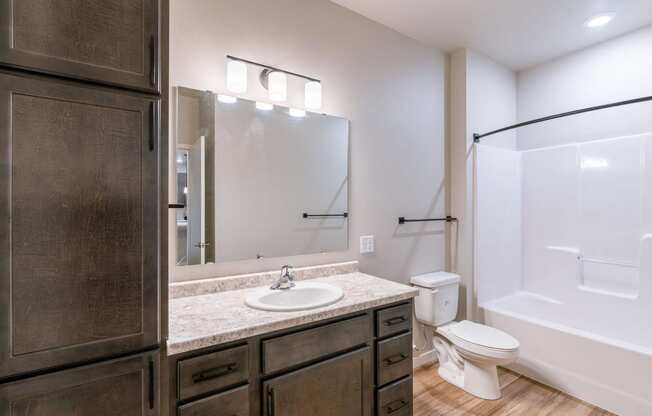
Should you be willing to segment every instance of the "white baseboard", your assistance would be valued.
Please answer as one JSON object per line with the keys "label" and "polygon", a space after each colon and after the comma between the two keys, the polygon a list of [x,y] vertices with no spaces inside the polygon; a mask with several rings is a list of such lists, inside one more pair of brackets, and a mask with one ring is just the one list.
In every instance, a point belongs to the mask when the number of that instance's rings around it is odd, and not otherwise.
{"label": "white baseboard", "polygon": [[437,360],[436,352],[433,348],[432,350],[422,352],[418,356],[416,355],[418,351],[415,350],[415,354],[413,358],[413,368],[418,368],[424,366],[433,365]]}

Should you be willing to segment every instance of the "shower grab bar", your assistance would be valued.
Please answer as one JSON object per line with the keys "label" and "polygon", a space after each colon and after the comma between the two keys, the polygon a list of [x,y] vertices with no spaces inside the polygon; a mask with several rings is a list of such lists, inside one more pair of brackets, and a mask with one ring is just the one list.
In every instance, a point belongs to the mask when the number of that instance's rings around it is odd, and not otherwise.
{"label": "shower grab bar", "polygon": [[342,214],[309,214],[304,212],[301,217],[305,219],[312,218],[335,218],[339,217],[344,218],[348,218],[348,214],[349,213],[345,212]]}
{"label": "shower grab bar", "polygon": [[430,222],[439,221],[452,222],[456,222],[459,220],[456,218],[451,216],[447,216],[444,218],[436,218],[414,219],[407,219],[404,217],[399,217],[398,220],[398,224],[401,225],[406,223],[417,222]]}

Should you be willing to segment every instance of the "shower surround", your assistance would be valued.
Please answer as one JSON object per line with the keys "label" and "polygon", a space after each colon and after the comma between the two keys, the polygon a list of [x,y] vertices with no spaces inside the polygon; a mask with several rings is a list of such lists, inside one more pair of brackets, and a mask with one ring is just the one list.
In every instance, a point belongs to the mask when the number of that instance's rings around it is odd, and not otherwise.
{"label": "shower surround", "polygon": [[476,293],[479,313],[486,323],[506,331],[521,340],[521,357],[514,368],[518,371],[623,416],[651,415],[652,367],[652,135],[647,134],[520,151],[509,150],[483,145],[477,145],[476,188]]}

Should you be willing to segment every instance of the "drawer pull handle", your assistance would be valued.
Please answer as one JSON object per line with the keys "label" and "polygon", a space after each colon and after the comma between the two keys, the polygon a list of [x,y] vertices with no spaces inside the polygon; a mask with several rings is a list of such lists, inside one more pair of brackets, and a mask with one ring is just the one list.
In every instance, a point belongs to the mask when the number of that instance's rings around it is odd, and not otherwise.
{"label": "drawer pull handle", "polygon": [[275,414],[275,392],[274,388],[270,387],[269,386],[267,393],[268,397],[267,406],[267,416],[274,416]]}
{"label": "drawer pull handle", "polygon": [[205,381],[221,377],[233,372],[237,369],[237,363],[231,363],[226,365],[206,370],[192,375],[192,379],[194,383],[204,382]]}
{"label": "drawer pull handle", "polygon": [[148,397],[149,409],[154,409],[155,403],[155,388],[154,384],[155,382],[154,367],[154,363],[151,357],[148,364],[149,385],[148,392]]}
{"label": "drawer pull handle", "polygon": [[150,66],[151,64],[150,71],[150,84],[154,87],[156,87],[158,82],[158,48],[156,36],[152,35],[150,39]]}
{"label": "drawer pull handle", "polygon": [[408,356],[407,354],[401,353],[393,356],[387,357],[389,358],[384,359],[385,366],[391,366],[399,363],[405,360]]}
{"label": "drawer pull handle", "polygon": [[150,120],[149,149],[150,152],[155,150],[155,144],[158,140],[159,133],[158,128],[159,124],[158,123],[158,106],[156,102],[152,101],[151,103]]}
{"label": "drawer pull handle", "polygon": [[402,399],[391,402],[385,408],[386,414],[391,414],[405,407],[408,403],[408,402]]}
{"label": "drawer pull handle", "polygon": [[400,324],[406,322],[407,320],[405,317],[401,316],[397,317],[395,317],[384,321],[384,325],[387,326],[392,326]]}

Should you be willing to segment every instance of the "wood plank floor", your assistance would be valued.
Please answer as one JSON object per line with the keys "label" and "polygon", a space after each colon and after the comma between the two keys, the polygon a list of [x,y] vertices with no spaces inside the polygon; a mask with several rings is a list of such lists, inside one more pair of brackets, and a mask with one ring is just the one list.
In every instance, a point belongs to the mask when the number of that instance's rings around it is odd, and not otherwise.
{"label": "wood plank floor", "polygon": [[490,401],[481,400],[446,382],[439,377],[436,366],[415,370],[414,377],[414,416],[558,416],[616,416],[611,413],[591,405],[527,378],[507,370],[499,370],[500,383],[503,388],[503,396],[500,400]]}

